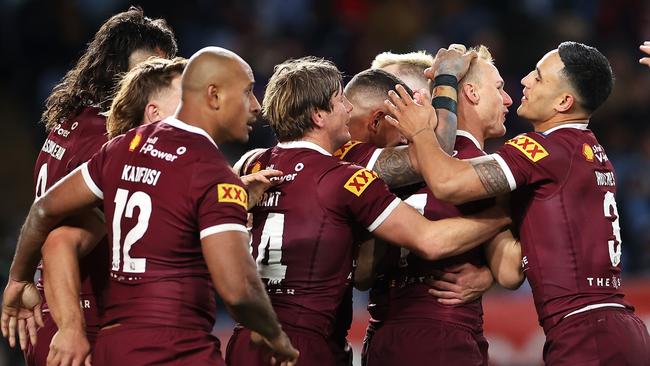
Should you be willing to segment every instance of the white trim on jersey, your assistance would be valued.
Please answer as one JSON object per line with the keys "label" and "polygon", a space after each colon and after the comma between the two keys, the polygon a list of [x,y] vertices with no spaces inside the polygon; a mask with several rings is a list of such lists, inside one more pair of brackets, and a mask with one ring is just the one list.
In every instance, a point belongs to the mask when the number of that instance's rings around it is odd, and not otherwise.
{"label": "white trim on jersey", "polygon": [[375,164],[379,156],[383,150],[382,148],[377,148],[373,153],[371,156],[367,165],[365,168],[369,170],[373,170]]}
{"label": "white trim on jersey", "polygon": [[308,141],[298,140],[294,141],[279,143],[278,142],[277,147],[285,149],[301,148],[305,148],[314,150],[319,152],[324,155],[330,156],[333,155],[320,146],[314,143]]}
{"label": "white trim on jersey", "polygon": [[625,308],[625,306],[621,304],[615,303],[602,303],[600,304],[595,304],[589,305],[569,313],[564,316],[563,319],[564,319],[573,315],[592,310],[605,307],[612,307]]}
{"label": "white trim on jersey", "polygon": [[572,128],[581,130],[585,130],[588,129],[588,123],[573,123],[569,124],[565,124],[558,126],[554,127],[543,132],[544,135],[547,135],[557,130],[565,128]]}
{"label": "white trim on jersey", "polygon": [[517,184],[513,174],[512,173],[509,167],[505,161],[501,156],[496,153],[488,155],[488,157],[492,157],[499,165],[504,173],[508,181],[509,185],[511,191],[513,191],[517,188]]}
{"label": "white trim on jersey", "polygon": [[249,166],[253,156],[257,154],[258,155],[254,157],[260,156],[259,155],[267,150],[267,148],[257,148],[249,151],[243,154],[239,160],[233,165],[233,168],[238,175],[244,175],[245,171],[247,170]]}
{"label": "white trim on jersey", "polygon": [[456,135],[465,137],[472,141],[476,147],[482,150],[481,146],[479,142],[470,132],[462,130],[457,130],[457,131]]}
{"label": "white trim on jersey", "polygon": [[180,120],[179,120],[172,116],[170,116],[162,121],[162,122],[179,129],[198,134],[205,136],[214,146],[218,148],[218,146],[212,138],[206,131],[201,128],[194,126],[188,124]]}
{"label": "white trim on jersey", "polygon": [[230,231],[238,231],[248,233],[248,229],[244,225],[238,224],[234,224],[221,224],[209,227],[204,229],[200,231],[200,240],[210,235]]}
{"label": "white trim on jersey", "polygon": [[89,163],[85,162],[78,168],[81,169],[83,179],[89,189],[99,198],[103,200],[104,196],[102,191],[96,184],[91,177],[89,172],[88,169],[88,164]]}
{"label": "white trim on jersey", "polygon": [[393,211],[402,201],[398,198],[396,197],[384,210],[381,214],[377,216],[377,217],[367,229],[370,232],[372,232],[384,222],[390,215]]}

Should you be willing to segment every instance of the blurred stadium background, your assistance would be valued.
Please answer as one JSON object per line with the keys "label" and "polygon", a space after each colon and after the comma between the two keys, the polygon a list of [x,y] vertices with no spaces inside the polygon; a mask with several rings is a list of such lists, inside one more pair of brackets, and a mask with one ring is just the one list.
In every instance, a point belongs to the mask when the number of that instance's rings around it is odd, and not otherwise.
{"label": "blurred stadium background", "polygon": [[[256,92],[260,100],[274,65],[288,58],[314,54],[333,60],[349,77],[368,67],[376,54],[383,51],[406,52],[423,49],[432,52],[450,43],[484,44],[490,48],[506,84],[505,88],[515,102],[507,118],[508,138],[530,128],[514,114],[521,95],[520,79],[531,70],[541,56],[564,40],[575,40],[598,47],[610,60],[617,78],[614,91],[603,108],[596,113],[591,124],[618,172],[618,206],[622,217],[624,289],[646,323],[650,324],[650,146],[650,70],[639,65],[638,45],[644,40],[650,40],[650,3],[646,0],[495,0],[487,1],[457,0],[439,1],[413,0],[334,0],[330,1],[308,0],[187,0],[180,2],[149,0],[134,2],[122,0],[0,0],[0,109],[2,113],[0,155],[4,160],[0,185],[5,195],[0,210],[0,281],[5,283],[19,227],[33,198],[32,185],[33,163],[46,135],[39,119],[45,99],[53,86],[74,63],[101,23],[111,15],[133,5],[141,5],[149,17],[164,17],[176,32],[181,56],[189,57],[193,52],[206,45],[218,45],[234,50],[250,63],[256,74]],[[529,288],[525,285],[515,293],[492,289],[485,298],[486,333],[490,342],[490,356],[494,365],[540,365],[543,334],[537,324]],[[229,159],[234,160],[247,148],[273,145],[271,129],[260,120],[248,146],[225,146]],[[355,293],[355,320],[351,333],[357,359],[367,319],[365,293]],[[21,353],[9,350],[3,340],[0,344],[0,365],[22,365]],[[215,329],[224,345],[228,340],[232,323],[222,311]]]}

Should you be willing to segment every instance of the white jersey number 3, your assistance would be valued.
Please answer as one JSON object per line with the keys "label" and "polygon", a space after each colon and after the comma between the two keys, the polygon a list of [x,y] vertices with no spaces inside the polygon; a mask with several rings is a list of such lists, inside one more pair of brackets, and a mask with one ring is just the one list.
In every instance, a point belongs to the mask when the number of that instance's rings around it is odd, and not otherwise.
{"label": "white jersey number 3", "polygon": [[613,219],[612,226],[613,233],[615,240],[608,240],[608,247],[610,259],[612,266],[616,266],[620,263],[622,250],[622,242],[620,233],[619,216],[614,195],[612,192],[606,192],[604,198],[604,214],[606,218]]}
{"label": "white jersey number 3", "polygon": [[[129,253],[132,247],[145,233],[148,227],[152,209],[151,199],[149,195],[141,191],[135,192],[129,197],[129,191],[122,189],[118,189],[115,198],[115,210],[112,223],[113,236],[112,249],[112,270],[116,271],[120,271],[120,261],[121,253],[123,256],[123,267],[122,271],[128,273],[144,273],[146,269],[146,258],[132,258]],[[139,207],[139,212],[137,224],[125,235],[123,249],[120,244],[121,238],[121,223],[123,215],[127,218],[132,218],[136,207]],[[122,248],[122,253],[119,252]]]}

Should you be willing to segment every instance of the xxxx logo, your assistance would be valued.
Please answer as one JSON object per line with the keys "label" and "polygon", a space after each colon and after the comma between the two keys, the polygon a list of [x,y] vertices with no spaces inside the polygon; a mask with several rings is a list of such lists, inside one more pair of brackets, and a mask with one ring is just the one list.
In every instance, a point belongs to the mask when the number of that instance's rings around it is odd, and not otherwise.
{"label": "xxxx logo", "polygon": [[359,197],[371,183],[377,178],[377,174],[375,172],[364,169],[360,169],[350,177],[346,183],[345,182],[344,188]]}
{"label": "xxxx logo", "polygon": [[245,189],[239,186],[234,184],[223,183],[217,185],[218,193],[218,202],[229,203],[234,203],[240,205],[246,209],[248,208],[248,197],[247,193]]}
{"label": "xxxx logo", "polygon": [[133,152],[138,146],[140,143],[142,139],[142,135],[140,134],[136,134],[131,141],[129,145],[129,151]]}
{"label": "xxxx logo", "polygon": [[341,160],[342,160],[349,151],[356,145],[362,143],[359,141],[349,141],[342,146],[342,147],[335,151],[333,155]]}
{"label": "xxxx logo", "polygon": [[506,144],[513,146],[523,153],[527,157],[534,162],[536,162],[550,155],[545,148],[540,144],[536,141],[528,136],[523,135],[514,138],[506,142]]}

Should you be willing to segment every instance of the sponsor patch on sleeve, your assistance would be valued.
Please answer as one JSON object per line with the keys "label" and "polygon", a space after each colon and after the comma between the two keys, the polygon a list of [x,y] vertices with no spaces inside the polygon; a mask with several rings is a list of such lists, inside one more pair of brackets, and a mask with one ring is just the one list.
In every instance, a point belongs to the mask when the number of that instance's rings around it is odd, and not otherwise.
{"label": "sponsor patch on sleeve", "polygon": [[356,145],[360,144],[362,142],[360,141],[355,141],[351,140],[346,143],[340,148],[334,152],[333,156],[334,156],[342,160],[349,151]]}
{"label": "sponsor patch on sleeve", "polygon": [[248,196],[246,190],[238,185],[225,183],[217,184],[218,196],[218,202],[227,203],[234,203],[240,205],[245,209],[249,208],[248,207]]}
{"label": "sponsor patch on sleeve", "polygon": [[251,170],[251,174],[253,174],[259,172],[261,169],[261,164],[258,160],[253,166]]}
{"label": "sponsor patch on sleeve", "polygon": [[548,152],[543,146],[533,139],[524,135],[522,135],[507,141],[506,144],[513,146],[521,152],[534,163],[550,155]]}
{"label": "sponsor patch on sleeve", "polygon": [[370,171],[366,169],[360,169],[351,176],[345,184],[344,187],[346,189],[357,196],[361,196],[361,195],[372,182],[377,179],[377,175],[374,171]]}
{"label": "sponsor patch on sleeve", "polygon": [[594,152],[592,148],[587,144],[585,143],[584,142],[582,151],[583,155],[588,162],[593,162],[594,158]]}
{"label": "sponsor patch on sleeve", "polygon": [[129,151],[133,152],[138,146],[140,144],[142,137],[142,135],[138,133],[138,134],[135,135],[129,144]]}

